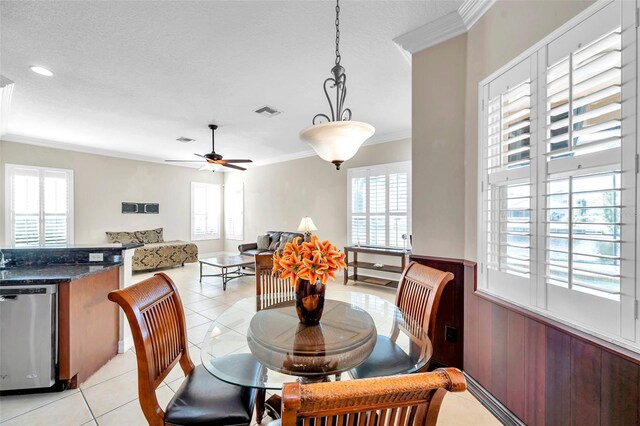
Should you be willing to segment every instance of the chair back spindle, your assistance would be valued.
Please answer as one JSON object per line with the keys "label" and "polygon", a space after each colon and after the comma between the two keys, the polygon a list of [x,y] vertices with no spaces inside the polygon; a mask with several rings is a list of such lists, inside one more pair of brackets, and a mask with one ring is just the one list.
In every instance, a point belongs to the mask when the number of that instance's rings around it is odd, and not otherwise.
{"label": "chair back spindle", "polygon": [[270,254],[256,254],[255,260],[256,295],[258,300],[258,310],[263,309],[271,305],[282,302],[293,300],[295,297],[295,290],[291,285],[289,279],[281,279],[276,275],[272,275],[273,261],[273,256]]}

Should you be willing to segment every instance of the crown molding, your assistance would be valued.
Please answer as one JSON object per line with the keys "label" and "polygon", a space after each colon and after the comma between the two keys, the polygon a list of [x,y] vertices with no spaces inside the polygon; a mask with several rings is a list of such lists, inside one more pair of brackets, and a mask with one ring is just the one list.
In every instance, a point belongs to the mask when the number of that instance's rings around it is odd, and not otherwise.
{"label": "crown molding", "polygon": [[467,32],[490,7],[494,4],[496,0],[465,0],[457,10],[425,24],[409,32],[394,38],[393,41],[401,48],[412,54],[436,45],[457,36]]}

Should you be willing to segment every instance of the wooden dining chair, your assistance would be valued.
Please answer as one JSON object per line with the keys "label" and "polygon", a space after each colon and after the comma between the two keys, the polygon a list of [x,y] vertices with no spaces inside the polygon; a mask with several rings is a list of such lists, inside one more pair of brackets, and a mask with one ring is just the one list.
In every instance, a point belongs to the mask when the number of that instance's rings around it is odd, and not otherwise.
{"label": "wooden dining chair", "polygon": [[[289,279],[281,279],[273,274],[273,254],[255,254],[255,261],[256,303],[256,310],[258,311],[283,302],[290,301],[295,299],[295,290],[291,285]],[[271,418],[278,418],[280,401],[279,396],[274,395],[268,400],[266,400],[266,391],[258,388],[256,398],[256,418],[260,421],[266,411]]]}
{"label": "wooden dining chair", "polygon": [[[157,273],[152,277],[126,288],[110,292],[108,298],[119,305],[125,313],[133,335],[138,369],[138,391],[141,408],[149,424],[154,426],[166,424],[177,425],[211,424],[220,425],[249,425],[252,417],[256,390],[229,384],[217,379],[201,365],[195,367],[189,356],[183,307],[175,283],[165,273]],[[154,392],[170,371],[179,362],[186,378],[164,411],[160,406]],[[235,368],[244,369],[258,376],[261,372],[261,366],[248,354],[230,355]]]}
{"label": "wooden dining chair", "polygon": [[454,368],[447,368],[424,373],[338,382],[327,382],[311,384],[289,383],[283,385],[281,426],[360,425],[390,425],[431,426],[435,425],[443,399],[447,391],[460,392],[466,390],[466,381],[461,371]]}
{"label": "wooden dining chair", "polygon": [[[437,314],[442,294],[446,286],[454,277],[452,273],[442,271],[411,261],[403,271],[396,294],[396,304],[405,319],[403,326],[415,324],[425,330],[430,341],[434,341]],[[351,377],[356,378],[374,377],[394,374],[398,373],[399,366],[412,364],[407,354],[394,343],[399,333],[399,325],[394,323],[394,329],[390,337],[378,335],[375,347],[369,358],[362,364],[350,371]],[[407,335],[412,336],[412,330],[404,330]],[[420,371],[426,371],[428,367],[427,363]]]}
{"label": "wooden dining chair", "polygon": [[255,257],[255,276],[256,284],[257,310],[263,309],[271,305],[295,299],[295,290],[288,279],[282,279],[272,274],[273,258],[273,254],[257,254]]}

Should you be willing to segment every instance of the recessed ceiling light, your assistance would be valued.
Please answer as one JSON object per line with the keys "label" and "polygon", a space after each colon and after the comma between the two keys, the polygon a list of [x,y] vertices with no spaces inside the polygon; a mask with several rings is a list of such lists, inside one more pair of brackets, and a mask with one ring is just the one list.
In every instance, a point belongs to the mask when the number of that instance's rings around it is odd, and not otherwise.
{"label": "recessed ceiling light", "polygon": [[34,72],[41,75],[51,77],[49,76],[53,76],[53,73],[49,70],[43,67],[37,66],[31,66],[30,69]]}

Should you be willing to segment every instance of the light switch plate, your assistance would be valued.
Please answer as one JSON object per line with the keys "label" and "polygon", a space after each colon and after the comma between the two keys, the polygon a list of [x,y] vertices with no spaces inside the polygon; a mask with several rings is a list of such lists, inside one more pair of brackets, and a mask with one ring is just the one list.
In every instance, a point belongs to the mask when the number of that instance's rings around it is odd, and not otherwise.
{"label": "light switch plate", "polygon": [[89,256],[89,261],[92,262],[99,262],[103,261],[103,253],[90,253]]}

